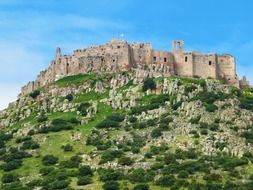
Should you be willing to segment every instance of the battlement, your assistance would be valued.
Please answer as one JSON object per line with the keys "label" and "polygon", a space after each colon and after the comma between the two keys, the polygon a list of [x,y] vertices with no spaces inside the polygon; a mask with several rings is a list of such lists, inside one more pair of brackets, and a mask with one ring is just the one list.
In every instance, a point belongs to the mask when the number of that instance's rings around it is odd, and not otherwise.
{"label": "battlement", "polygon": [[235,58],[229,54],[224,54],[220,55],[215,53],[206,54],[196,51],[185,52],[184,47],[185,45],[183,40],[176,40],[172,42],[172,52],[155,50],[152,47],[151,43],[147,43],[135,42],[131,43],[124,40],[113,39],[113,40],[101,45],[77,49],[70,55],[62,55],[59,46],[56,50],[55,59],[51,61],[48,69],[40,73],[35,81],[29,83],[23,88],[21,94],[24,95],[29,93],[38,88],[65,76],[91,72],[106,72],[125,71],[133,69],[147,69],[152,76],[165,75],[170,75],[187,76],[191,77],[196,76],[203,78],[223,79],[226,83],[239,87],[241,84],[244,88],[248,84],[245,77],[240,83],[236,73],[236,65]]}

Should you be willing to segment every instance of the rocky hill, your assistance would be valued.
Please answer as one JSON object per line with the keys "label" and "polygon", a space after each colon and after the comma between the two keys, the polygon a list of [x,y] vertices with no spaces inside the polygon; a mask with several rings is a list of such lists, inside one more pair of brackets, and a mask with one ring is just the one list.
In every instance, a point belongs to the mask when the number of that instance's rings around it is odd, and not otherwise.
{"label": "rocky hill", "polygon": [[115,190],[120,189],[126,190],[191,189],[224,189],[228,190],[239,189],[253,189],[253,89],[247,89],[241,90],[225,84],[218,80],[194,78],[164,77],[148,78],[140,78],[134,71],[119,73],[92,73],[68,76],[34,91],[28,95],[22,96],[5,110],[0,112],[0,166],[1,190],[21,190],[40,189],[44,190],[59,189]]}

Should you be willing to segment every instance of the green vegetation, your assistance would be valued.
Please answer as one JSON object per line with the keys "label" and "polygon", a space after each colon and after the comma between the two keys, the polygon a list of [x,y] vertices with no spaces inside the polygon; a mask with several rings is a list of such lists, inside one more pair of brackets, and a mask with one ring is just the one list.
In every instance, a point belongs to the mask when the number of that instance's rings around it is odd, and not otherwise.
{"label": "green vegetation", "polygon": [[148,89],[153,90],[157,89],[156,88],[156,84],[154,79],[152,78],[148,78],[144,80],[143,89],[144,92],[148,90]]}
{"label": "green vegetation", "polygon": [[[110,85],[104,85],[105,93],[98,93],[93,90],[76,94],[72,93],[62,97],[56,97],[61,101],[57,103],[66,102],[73,106],[71,111],[49,111],[43,108],[43,101],[36,98],[35,94],[26,106],[33,112],[30,116],[20,119],[15,115],[16,123],[7,129],[3,129],[0,133],[0,189],[7,190],[52,189],[85,189],[112,190],[122,189],[137,190],[162,189],[166,190],[185,189],[193,190],[200,189],[218,189],[231,190],[240,189],[244,190],[251,189],[253,184],[253,155],[250,148],[253,143],[253,128],[250,122],[242,122],[239,118],[241,109],[236,106],[236,112],[231,111],[236,116],[232,119],[224,118],[222,110],[232,106],[232,103],[222,107],[215,101],[224,101],[231,98],[238,98],[241,108],[250,110],[253,90],[249,89],[242,91],[232,87],[230,94],[218,91],[208,92],[208,85],[205,80],[196,78],[167,78],[176,82],[182,96],[182,101],[178,101],[179,97],[178,92],[170,94],[157,94],[160,88],[148,95],[144,93],[149,89],[154,90],[162,84],[163,76],[155,79],[151,78],[145,80],[143,84],[136,84],[132,81],[116,89],[117,93],[123,93],[122,104],[129,101],[128,92],[135,92],[138,96],[136,108],[127,106],[123,109],[113,109],[107,104],[109,95]],[[70,85],[77,86],[87,82],[93,87],[97,80],[109,82],[113,75],[100,77],[92,74],[64,77],[53,84],[62,87]],[[183,105],[187,105],[187,101],[194,101],[199,99],[208,112],[196,114],[198,110],[185,110]],[[230,140],[238,137],[239,144],[249,148],[241,157],[236,156]],[[87,116],[87,109],[97,104],[97,113]],[[201,91],[190,100],[189,95],[197,89]],[[45,97],[50,101],[50,97]],[[209,149],[214,152],[208,152]]]}
{"label": "green vegetation", "polygon": [[78,86],[84,83],[84,82],[91,81],[96,79],[95,74],[91,73],[92,74],[81,74],[72,76],[68,76],[63,78],[56,81],[55,84],[61,87],[64,87],[70,85],[74,85]]}

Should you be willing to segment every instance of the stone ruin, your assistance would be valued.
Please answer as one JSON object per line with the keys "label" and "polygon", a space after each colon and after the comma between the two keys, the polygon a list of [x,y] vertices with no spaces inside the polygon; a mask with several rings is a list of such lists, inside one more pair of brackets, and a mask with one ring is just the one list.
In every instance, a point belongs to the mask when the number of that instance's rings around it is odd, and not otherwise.
{"label": "stone ruin", "polygon": [[[115,40],[115,39],[105,44],[97,46],[92,46],[87,48],[75,50],[71,55],[61,55],[61,48],[57,48],[55,58],[46,70],[41,72],[35,81],[30,82],[21,89],[21,96],[28,94],[36,89],[66,76],[92,72],[111,72],[135,70],[137,78],[149,77],[166,76],[174,75],[190,77],[197,76],[203,78],[211,78],[224,80],[228,84],[238,87],[247,87],[248,83],[245,77],[239,81],[236,72],[236,67],[235,58],[228,54],[224,54],[220,55],[215,53],[208,54],[204,54],[195,51],[185,52],[184,49],[184,41],[179,40],[173,41],[172,48],[173,48],[172,52],[154,50],[150,43],[132,43],[122,40]],[[97,84],[99,89],[101,84]]]}

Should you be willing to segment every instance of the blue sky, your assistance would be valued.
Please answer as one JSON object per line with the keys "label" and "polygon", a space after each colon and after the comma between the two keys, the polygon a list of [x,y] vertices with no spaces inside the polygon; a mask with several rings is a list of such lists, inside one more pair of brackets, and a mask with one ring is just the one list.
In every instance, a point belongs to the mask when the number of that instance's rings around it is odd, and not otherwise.
{"label": "blue sky", "polygon": [[34,80],[36,76],[41,70],[46,68],[53,57],[57,46],[61,47],[63,52],[67,54],[72,52],[73,49],[90,45],[103,43],[122,33],[125,34],[125,39],[131,41],[147,41],[152,43],[154,48],[167,50],[171,50],[171,41],[174,39],[183,39],[187,50],[200,50],[204,52],[230,53],[237,57],[237,71],[240,76],[246,75],[251,82],[253,82],[253,77],[252,73],[253,69],[252,59],[253,53],[253,13],[252,9],[253,5],[253,1],[249,0],[240,1],[232,0],[214,0],[210,1],[198,0],[158,0],[154,1],[142,0],[96,0],[90,1],[78,0],[2,0],[0,2],[0,80],[0,109],[5,107],[9,102],[14,100],[19,92],[21,86],[25,84],[30,80]]}

